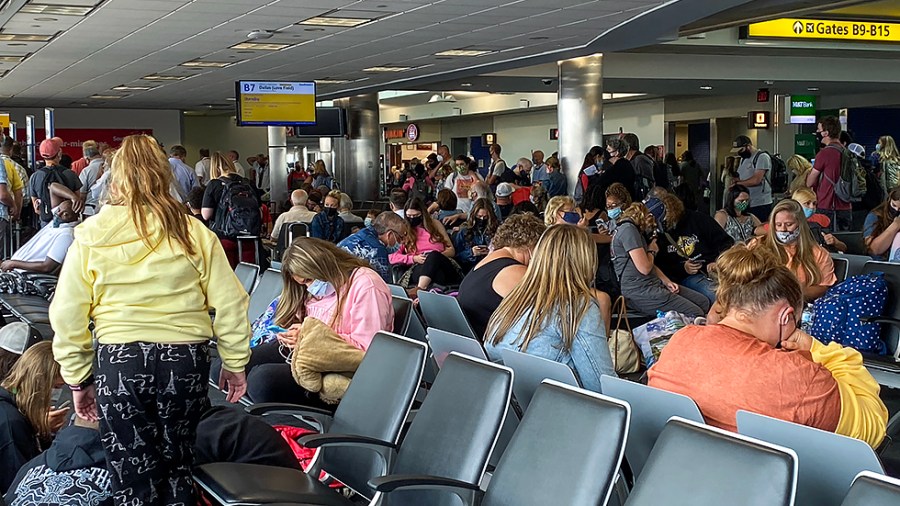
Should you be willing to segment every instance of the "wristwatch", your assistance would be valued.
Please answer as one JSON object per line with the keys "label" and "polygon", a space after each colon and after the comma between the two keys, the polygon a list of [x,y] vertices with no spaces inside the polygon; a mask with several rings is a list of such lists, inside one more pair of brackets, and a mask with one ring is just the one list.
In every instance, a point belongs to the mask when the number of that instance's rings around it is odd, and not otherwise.
{"label": "wristwatch", "polygon": [[76,385],[67,385],[71,391],[82,391],[94,384],[95,379],[93,374],[90,374],[85,380],[80,383]]}

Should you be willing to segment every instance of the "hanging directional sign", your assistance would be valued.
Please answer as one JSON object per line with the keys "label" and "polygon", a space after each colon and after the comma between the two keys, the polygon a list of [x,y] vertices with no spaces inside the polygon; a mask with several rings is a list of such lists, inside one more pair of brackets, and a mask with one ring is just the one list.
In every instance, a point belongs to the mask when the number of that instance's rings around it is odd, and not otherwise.
{"label": "hanging directional sign", "polygon": [[854,20],[837,20],[794,18],[782,18],[769,21],[750,24],[746,30],[746,36],[750,38],[814,39],[859,42],[881,42],[896,43],[900,42],[900,23],[878,22]]}

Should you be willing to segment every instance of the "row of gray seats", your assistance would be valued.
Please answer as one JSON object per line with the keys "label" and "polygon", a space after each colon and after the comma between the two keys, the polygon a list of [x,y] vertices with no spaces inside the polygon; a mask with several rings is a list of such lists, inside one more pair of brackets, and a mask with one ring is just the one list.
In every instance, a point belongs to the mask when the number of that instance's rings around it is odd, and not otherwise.
{"label": "row of gray seats", "polygon": [[[409,505],[480,504],[484,506],[514,504],[522,506],[554,504],[581,505],[607,504],[613,492],[616,477],[632,435],[635,418],[631,403],[546,379],[535,390],[519,426],[489,480],[482,479],[505,420],[515,381],[513,369],[453,352],[445,358],[437,378],[405,434],[402,433],[424,370],[427,344],[389,333],[378,333],[372,343],[344,399],[333,416],[315,409],[283,405],[255,406],[253,413],[289,412],[305,414],[325,428],[322,434],[306,436],[299,441],[308,447],[321,449],[307,472],[248,464],[218,463],[203,465],[195,471],[196,482],[222,504],[298,504],[349,505],[354,503],[318,481],[320,470],[328,473],[373,504]],[[793,450],[754,438],[717,429],[680,417],[667,419],[625,504],[631,506],[656,504],[687,505],[754,504],[781,505],[826,503],[800,502],[796,486],[804,464]],[[900,497],[900,482],[874,473],[860,473],[846,494],[842,494],[832,503],[846,506],[896,504]]]}

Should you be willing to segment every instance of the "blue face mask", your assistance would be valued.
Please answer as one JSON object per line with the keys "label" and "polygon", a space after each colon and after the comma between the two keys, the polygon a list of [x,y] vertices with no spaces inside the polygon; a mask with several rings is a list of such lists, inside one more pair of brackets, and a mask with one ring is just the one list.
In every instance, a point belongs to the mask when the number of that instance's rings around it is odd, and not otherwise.
{"label": "blue face mask", "polygon": [[364,224],[367,228],[368,227],[372,226],[373,220],[372,218],[367,217],[366,219],[365,217]]}
{"label": "blue face mask", "polygon": [[317,298],[321,298],[329,296],[335,293],[334,287],[330,283],[320,280],[315,280],[307,289],[309,294]]}
{"label": "blue face mask", "polygon": [[804,207],[803,209],[805,217],[808,219],[815,213],[815,210],[814,209],[806,208]]}
{"label": "blue face mask", "polygon": [[615,208],[607,210],[607,215],[611,220],[615,220],[620,216],[622,212],[622,208]]}
{"label": "blue face mask", "polygon": [[564,212],[562,217],[564,222],[574,225],[578,223],[580,219],[580,215],[575,212]]}
{"label": "blue face mask", "polygon": [[388,254],[392,254],[400,250],[400,244],[401,243],[397,242],[394,245],[390,246],[385,246],[388,253]]}
{"label": "blue face mask", "polygon": [[597,174],[599,169],[595,166],[590,166],[584,169],[584,174],[589,177]]}

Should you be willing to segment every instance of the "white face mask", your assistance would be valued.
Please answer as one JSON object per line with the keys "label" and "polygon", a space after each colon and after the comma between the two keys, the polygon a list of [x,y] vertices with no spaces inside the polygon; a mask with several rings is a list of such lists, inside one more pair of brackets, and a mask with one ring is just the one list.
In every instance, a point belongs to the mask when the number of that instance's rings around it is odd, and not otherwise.
{"label": "white face mask", "polygon": [[784,232],[778,231],[776,233],[776,238],[780,243],[785,244],[791,244],[795,242],[799,238],[800,234],[800,230],[799,228],[791,232],[785,231]]}

